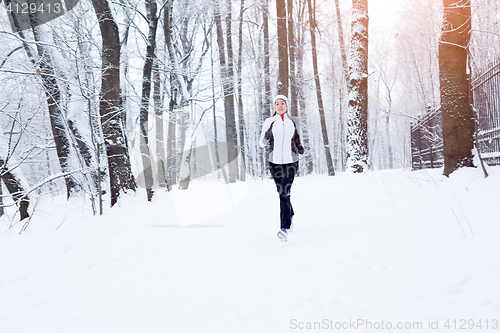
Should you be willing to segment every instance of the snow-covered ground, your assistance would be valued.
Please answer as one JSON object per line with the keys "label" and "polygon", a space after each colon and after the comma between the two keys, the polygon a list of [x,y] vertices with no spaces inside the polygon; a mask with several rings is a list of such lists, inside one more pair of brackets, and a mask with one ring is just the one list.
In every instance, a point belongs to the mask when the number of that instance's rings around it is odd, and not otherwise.
{"label": "snow-covered ground", "polygon": [[193,181],[188,191],[157,192],[153,203],[147,203],[143,192],[123,199],[118,207],[107,209],[102,217],[92,217],[88,208],[77,200],[67,203],[61,197],[40,203],[27,231],[19,235],[20,223],[11,228],[8,215],[0,220],[0,333],[115,332],[211,332],[216,333],[322,331],[362,332],[429,331],[429,324],[437,332],[500,332],[500,171],[498,167],[489,169],[490,177],[485,179],[480,169],[460,170],[448,178],[441,175],[443,170],[371,172],[365,175],[339,174],[335,177],[311,176],[296,178],[292,191],[296,227],[287,244],[275,237],[279,226],[279,203],[272,179],[226,185]]}

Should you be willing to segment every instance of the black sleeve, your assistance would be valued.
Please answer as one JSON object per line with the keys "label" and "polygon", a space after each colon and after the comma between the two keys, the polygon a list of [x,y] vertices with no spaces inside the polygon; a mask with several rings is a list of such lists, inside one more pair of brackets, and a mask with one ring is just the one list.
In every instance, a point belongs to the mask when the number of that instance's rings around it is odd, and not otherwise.
{"label": "black sleeve", "polygon": [[299,154],[303,154],[304,153],[304,149],[301,143],[300,137],[296,130],[296,132],[293,139],[296,147]]}
{"label": "black sleeve", "polygon": [[292,120],[294,124],[295,130],[294,136],[293,136],[292,140],[292,144],[298,154],[302,154],[304,153],[304,149],[301,143],[301,142],[299,134],[299,122],[297,117],[291,117]]}

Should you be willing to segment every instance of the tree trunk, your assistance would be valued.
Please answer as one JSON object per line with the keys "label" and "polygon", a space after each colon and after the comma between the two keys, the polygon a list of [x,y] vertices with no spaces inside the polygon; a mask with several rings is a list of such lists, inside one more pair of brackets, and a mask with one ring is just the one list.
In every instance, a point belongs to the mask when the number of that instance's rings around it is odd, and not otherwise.
{"label": "tree trunk", "polygon": [[[93,175],[95,178],[95,190],[97,194],[99,207],[99,214],[102,215],[103,209],[102,171],[101,164],[101,160],[104,153],[102,142],[102,135],[98,109],[95,101],[97,101],[93,74],[93,64],[90,63],[89,59],[91,59],[90,52],[90,45],[83,40],[82,34],[78,33],[77,36],[77,47],[83,60],[77,67],[77,73],[76,73],[82,96],[84,98],[88,115],[88,123],[90,131],[91,144],[89,155],[93,150],[95,159],[95,170],[93,170]],[[79,28],[78,24],[76,22],[75,25]]]}
{"label": "tree trunk", "polygon": [[394,159],[391,139],[390,122],[390,118],[392,111],[392,104],[391,87],[386,83],[385,82],[387,97],[388,108],[386,114],[386,120],[385,127],[386,133],[387,155],[384,159],[388,161],[388,169],[393,169],[394,165]]}
{"label": "tree trunk", "polygon": [[278,94],[288,96],[289,76],[288,52],[287,29],[287,13],[286,0],[276,0],[277,16],[277,23],[278,45],[279,68],[278,83]]}
{"label": "tree trunk", "polygon": [[[13,24],[18,28],[18,32],[23,42],[23,46],[32,63],[40,67],[40,75],[45,92],[47,101],[52,132],[57,153],[62,172],[66,173],[70,171],[69,162],[70,149],[71,145],[66,128],[66,121],[60,108],[61,104],[61,91],[57,83],[52,58],[48,49],[46,43],[42,43],[43,35],[41,31],[44,27],[39,27],[36,22],[38,17],[30,15],[30,23],[33,31],[34,37],[37,42],[38,60],[26,42],[24,42],[25,38],[21,28],[21,22],[17,22],[18,16],[12,15]],[[67,198],[77,191],[79,186],[72,176],[68,174],[65,178]]]}
{"label": "tree trunk", "polygon": [[299,17],[299,27],[297,36],[296,61],[296,65],[297,71],[296,76],[298,99],[298,105],[302,124],[302,138],[305,151],[304,161],[305,159],[303,175],[312,174],[314,168],[312,151],[310,145],[310,138],[308,124],[308,119],[306,111],[306,107],[304,87],[304,81],[303,61],[305,52],[304,49],[304,37],[306,24],[304,24],[303,17],[305,20],[305,14],[304,14],[306,6],[302,1],[300,3],[298,19]]}
{"label": "tree trunk", "polygon": [[135,191],[136,187],[135,179],[132,173],[130,159],[125,135],[122,128],[124,116],[124,111],[122,107],[120,95],[120,42],[119,38],[118,27],[113,17],[107,0],[92,0],[93,5],[98,19],[102,38],[102,49],[101,53],[102,61],[102,77],[100,103],[100,110],[101,122],[108,163],[110,179],[111,201],[111,207],[116,203],[121,193],[130,190]]}
{"label": "tree trunk", "polygon": [[168,51],[169,55],[169,59],[173,70],[175,74],[176,82],[181,95],[181,100],[176,100],[176,104],[184,106],[188,104],[190,99],[189,93],[186,81],[182,74],[183,72],[181,68],[177,59],[171,34],[172,34],[172,28],[173,4],[174,0],[169,0],[164,9],[164,36]]}
{"label": "tree trunk", "polygon": [[238,155],[237,148],[237,139],[234,109],[234,96],[229,93],[233,91],[231,87],[232,83],[232,77],[228,74],[228,70],[226,62],[225,52],[224,38],[222,26],[222,21],[218,1],[213,1],[215,21],[216,25],[218,49],[219,49],[219,59],[221,71],[222,85],[224,102],[224,106],[226,125],[226,133],[227,147],[229,174],[229,182],[232,183],[236,181],[237,177],[237,162],[236,160]]}
{"label": "tree trunk", "polygon": [[153,188],[154,183],[153,174],[149,144],[148,130],[149,106],[151,90],[152,72],[155,55],[157,23],[158,21],[156,14],[157,10],[156,0],[146,0],[147,19],[149,27],[146,55],[143,71],[142,94],[140,112],[140,148],[143,166],[143,173],[145,180],[146,191],[148,201],[151,201],[154,193]]}
{"label": "tree trunk", "polygon": [[[15,176],[13,173],[8,170],[4,162],[4,160],[0,160],[0,196],[1,194],[1,182],[2,180],[8,190],[12,196],[15,202],[19,207],[20,217],[20,221],[28,217],[29,217],[28,210],[29,203],[29,199],[19,180]],[[3,206],[0,212],[0,216],[4,215],[3,214]],[[0,208],[2,203],[0,200]]]}
{"label": "tree trunk", "polygon": [[243,44],[243,24],[244,4],[244,0],[241,0],[240,5],[239,32],[238,30],[239,42],[239,46],[237,67],[238,105],[239,134],[240,140],[240,149],[241,153],[242,161],[240,168],[240,180],[245,182],[246,178],[247,153],[249,155],[247,150],[245,136],[245,123],[243,106],[242,77],[242,66]]}
{"label": "tree trunk", "polygon": [[296,63],[295,50],[296,46],[294,26],[293,5],[294,0],[287,0],[288,20],[288,37],[290,74],[289,76],[290,82],[290,102],[289,111],[292,116],[298,117],[297,94],[296,70],[295,63]]}
{"label": "tree trunk", "polygon": [[171,98],[169,105],[168,119],[167,136],[167,158],[166,162],[167,178],[167,189],[170,191],[173,185],[177,183],[177,170],[176,166],[177,156],[176,124],[177,124],[176,113],[175,114],[174,109],[176,102],[175,90],[173,87],[174,79],[171,79],[171,85],[172,89]]}
{"label": "tree trunk", "polygon": [[153,95],[155,115],[156,135],[156,145],[157,167],[157,173],[158,183],[160,187],[167,187],[167,180],[165,172],[165,158],[164,135],[164,124],[162,103],[161,94],[161,87],[159,67],[159,60],[155,57],[153,72]]}
{"label": "tree trunk", "polygon": [[[264,90],[264,98],[263,102],[261,123],[259,125],[259,131],[262,126],[263,120],[269,117],[273,109],[272,102],[271,80],[270,65],[270,50],[269,27],[269,0],[263,0],[262,10],[263,24],[263,49],[264,66],[263,70]],[[266,151],[261,149],[260,152],[261,176],[264,177],[266,173],[268,161],[268,157]]]}
{"label": "tree trunk", "polygon": [[[54,68],[48,47],[42,41],[43,37],[41,31],[42,27],[38,26],[33,28],[34,37],[37,42],[37,48],[39,55],[40,74],[46,94],[51,126],[57,153],[61,168],[64,173],[70,172],[70,156],[71,144],[67,127],[67,123],[60,106],[63,105],[61,98],[61,91],[57,82]],[[65,177],[68,198],[79,189],[80,186],[71,175]]]}
{"label": "tree trunk", "polygon": [[326,161],[328,170],[328,175],[333,176],[335,175],[328,137],[327,130],[326,121],[324,111],[322,95],[318,66],[317,54],[316,41],[315,31],[316,27],[315,14],[315,8],[312,7],[311,0],[307,0],[308,2],[310,29],[312,49],[313,65],[314,75],[315,79],[317,100],[322,132],[322,136],[325,153],[326,157]]}
{"label": "tree trunk", "polygon": [[356,173],[361,173],[367,170],[368,166],[368,20],[368,0],[353,0],[353,13],[351,47],[349,94],[348,116],[347,123],[347,169]]}
{"label": "tree trunk", "polygon": [[439,58],[442,123],[444,164],[444,174],[447,176],[460,167],[472,167],[473,131],[473,117],[470,105],[470,81],[467,72],[468,50],[471,28],[471,13],[470,0],[443,0],[444,8],[444,22],[442,26],[442,37],[439,46]]}
{"label": "tree trunk", "polygon": [[[184,81],[180,74],[181,73],[171,73],[170,78],[170,87],[171,89],[168,118],[167,137],[167,189],[170,191],[173,185],[177,183],[177,120],[178,122],[177,115],[175,112],[175,107],[180,103],[177,103],[177,97],[179,89],[183,90],[182,85]],[[164,38],[169,54],[169,58],[172,69],[177,69],[178,66],[171,36],[172,30],[173,0],[167,3],[164,10]],[[185,97],[181,97],[180,105],[182,101]],[[187,87],[185,92],[187,95]]]}
{"label": "tree trunk", "polygon": [[183,154],[181,158],[181,161],[179,169],[179,189],[183,190],[187,190],[189,186],[191,178],[191,158],[193,154],[194,143],[194,139],[190,142],[190,146],[188,151],[183,151]]}
{"label": "tree trunk", "polygon": [[[178,147],[177,152],[175,170],[176,168],[179,184],[180,187],[182,182],[185,189],[189,186],[190,174],[186,174],[186,170],[190,173],[190,164],[191,152],[193,141],[192,135],[188,138],[188,130],[190,115],[188,112],[180,110],[182,111],[176,113],[177,123],[176,125],[179,130],[177,133],[179,139],[177,147]],[[189,139],[189,151],[186,150],[186,141]],[[186,186],[186,181],[188,182]],[[189,152],[189,155],[186,153]]]}
{"label": "tree trunk", "polygon": [[229,180],[225,170],[225,166],[221,164],[221,160],[219,148],[218,137],[218,130],[216,112],[216,98],[215,89],[214,66],[214,61],[213,52],[211,51],[211,78],[212,100],[212,107],[213,121],[214,137],[214,141],[215,163],[216,163],[215,167],[216,171],[220,169],[224,180],[224,184],[229,184]]}
{"label": "tree trunk", "polygon": [[344,79],[346,84],[341,86],[339,90],[340,102],[340,114],[339,119],[340,127],[340,131],[339,135],[340,139],[340,147],[339,149],[340,153],[341,167],[342,171],[345,171],[345,120],[346,118],[345,113],[346,107],[345,102],[345,93],[349,84],[349,70],[347,60],[347,54],[345,46],[343,28],[339,0],[335,0],[336,11],[337,21],[337,26],[338,36],[341,53],[343,72]]}
{"label": "tree trunk", "polygon": [[264,106],[265,106],[263,110],[264,114],[264,119],[269,117],[271,111],[272,103],[271,89],[270,58],[269,32],[269,13],[268,0],[264,0],[263,9],[262,7],[263,17],[263,22],[264,54]]}
{"label": "tree trunk", "polygon": [[57,42],[61,37],[52,30],[43,30],[44,37],[43,41],[51,56],[51,61],[55,75],[60,78],[56,83],[60,85],[61,95],[61,103],[60,107],[67,125],[68,137],[69,141],[74,148],[75,158],[81,167],[86,167],[90,172],[83,172],[82,175],[87,182],[89,187],[92,204],[94,204],[94,197],[98,183],[97,173],[95,168],[93,156],[90,147],[84,139],[79,130],[76,123],[68,109],[67,105],[72,101],[72,95],[71,86],[79,86],[79,82],[74,80],[72,76],[67,76],[67,67],[64,62],[69,61],[66,54],[59,49]]}
{"label": "tree trunk", "polygon": [[228,162],[230,182],[234,182],[239,178],[238,171],[239,168],[238,163],[238,136],[236,126],[235,112],[236,113],[234,102],[235,95],[234,57],[232,42],[232,0],[227,0],[226,32],[227,48],[227,76],[226,80],[228,90],[225,90],[227,94],[225,97],[225,103],[228,103],[228,108],[229,112],[226,111],[226,134],[228,145],[227,144],[228,152]]}

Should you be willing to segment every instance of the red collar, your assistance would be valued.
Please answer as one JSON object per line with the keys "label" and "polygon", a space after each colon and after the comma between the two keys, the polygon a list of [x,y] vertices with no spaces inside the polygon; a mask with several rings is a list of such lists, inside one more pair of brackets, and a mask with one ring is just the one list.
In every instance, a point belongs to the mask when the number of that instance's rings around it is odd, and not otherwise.
{"label": "red collar", "polygon": [[282,114],[280,115],[282,120],[284,121],[284,114]]}

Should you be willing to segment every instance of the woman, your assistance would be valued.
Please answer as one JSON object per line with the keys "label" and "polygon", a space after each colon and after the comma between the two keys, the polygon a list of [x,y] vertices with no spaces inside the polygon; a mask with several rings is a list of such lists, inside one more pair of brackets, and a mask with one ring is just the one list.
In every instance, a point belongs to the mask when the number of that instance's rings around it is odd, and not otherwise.
{"label": "woman", "polygon": [[277,235],[281,241],[287,242],[288,232],[292,224],[292,218],[294,214],[290,199],[290,193],[292,184],[296,173],[298,169],[298,154],[303,154],[304,150],[301,144],[299,134],[299,123],[298,118],[287,115],[288,107],[288,98],[283,95],[279,95],[274,98],[274,104],[275,112],[273,116],[265,120],[263,126],[259,144],[264,148],[269,144],[270,148],[269,159],[269,164],[270,172],[275,182],[280,199],[280,208],[281,228]]}

